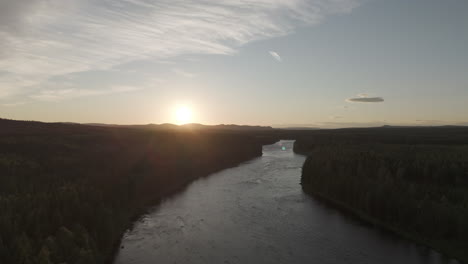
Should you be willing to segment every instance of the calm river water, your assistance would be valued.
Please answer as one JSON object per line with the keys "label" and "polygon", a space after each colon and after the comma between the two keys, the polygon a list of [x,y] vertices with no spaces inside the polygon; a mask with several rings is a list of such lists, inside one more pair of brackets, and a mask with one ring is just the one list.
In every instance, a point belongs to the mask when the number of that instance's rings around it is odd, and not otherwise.
{"label": "calm river water", "polygon": [[282,141],[274,145],[264,146],[262,157],[250,161],[233,168],[224,170],[193,182],[187,189],[165,201],[139,220],[123,237],[121,248],[116,257],[115,264],[193,263],[297,263],[338,264],[344,263],[355,264],[399,264],[456,263],[427,248],[419,246],[390,234],[364,224],[326,205],[303,193],[300,184],[301,167],[306,157],[292,153],[293,141]]}

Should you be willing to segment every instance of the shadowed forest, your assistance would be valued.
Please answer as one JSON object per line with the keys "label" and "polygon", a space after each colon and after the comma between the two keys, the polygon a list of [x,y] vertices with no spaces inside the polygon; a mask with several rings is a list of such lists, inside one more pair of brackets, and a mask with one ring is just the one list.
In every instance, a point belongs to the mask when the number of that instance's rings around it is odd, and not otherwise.
{"label": "shadowed forest", "polygon": [[42,264],[61,263],[110,263],[123,233],[130,227],[132,222],[163,198],[181,189],[193,180],[262,155],[262,145],[271,144],[280,139],[295,139],[294,151],[308,156],[302,171],[302,186],[306,192],[323,199],[370,222],[437,249],[460,260],[467,261],[468,231],[468,128],[459,127],[408,128],[396,127],[326,130],[291,130],[229,125],[207,126],[195,124],[180,126],[169,125],[119,126],[95,124],[89,125],[16,121],[0,119],[0,240],[0,263],[38,263]]}
{"label": "shadowed forest", "polygon": [[123,233],[135,219],[149,206],[156,204],[158,200],[172,193],[198,177],[235,165],[262,154],[262,145],[274,143],[273,139],[262,136],[256,136],[254,132],[244,133],[242,126],[234,129],[204,127],[200,129],[161,130],[156,126],[121,127],[105,126],[89,126],[74,124],[52,124],[5,120],[0,121],[0,263],[38,263],[42,264],[59,263],[73,263],[88,264],[109,262]]}
{"label": "shadowed forest", "polygon": [[296,141],[295,151],[309,156],[303,166],[302,185],[304,190],[360,217],[365,220],[395,232],[406,237],[435,248],[451,256],[467,262],[468,234],[468,129],[457,127],[440,127],[436,128],[388,128],[366,129],[346,129],[331,131],[318,131],[308,137]]}

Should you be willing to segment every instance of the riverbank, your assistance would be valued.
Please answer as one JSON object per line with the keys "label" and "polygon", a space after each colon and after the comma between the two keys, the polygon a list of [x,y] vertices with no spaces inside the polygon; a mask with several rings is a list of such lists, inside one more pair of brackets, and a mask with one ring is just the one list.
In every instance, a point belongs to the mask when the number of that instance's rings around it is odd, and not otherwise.
{"label": "riverbank", "polygon": [[2,213],[0,217],[0,263],[104,263],[111,260],[122,235],[135,219],[160,200],[177,191],[196,179],[262,155],[262,145],[274,143],[277,139],[258,134],[245,128],[241,131],[204,129],[203,131],[191,129],[169,131],[130,127],[107,127],[70,124],[30,122],[6,120],[0,120],[0,206]]}
{"label": "riverbank", "polygon": [[376,218],[372,217],[367,214],[349,206],[345,203],[341,201],[333,199],[324,195],[317,191],[315,191],[309,186],[303,186],[304,192],[312,196],[318,200],[341,211],[358,220],[375,227],[386,231],[416,243],[433,249],[445,255],[446,257],[455,258],[462,263],[467,263],[467,255],[463,245],[457,247],[459,250],[455,250],[444,242],[438,241],[428,241],[425,237],[418,236],[413,233],[407,232],[400,228],[391,225]]}
{"label": "riverbank", "polygon": [[[242,159],[231,160],[229,163],[225,163],[209,171],[206,171],[198,175],[195,175],[191,178],[184,182],[180,182],[173,186],[166,186],[166,189],[153,198],[153,200],[143,207],[137,211],[130,217],[125,229],[122,233],[122,236],[126,230],[131,229],[136,222],[150,210],[162,202],[163,200],[175,195],[183,191],[194,181],[200,178],[205,177],[222,170],[238,166],[240,164],[249,160],[262,156],[261,147],[264,144],[272,144],[276,142],[273,140],[268,140],[262,139],[259,151],[254,151],[251,155],[243,157]],[[120,248],[120,246],[122,239],[121,235],[120,238],[114,244],[113,249],[107,258],[106,257],[105,263],[111,264],[115,261],[116,254]],[[258,150],[258,145],[256,149]]]}
{"label": "riverbank", "polygon": [[[301,180],[303,188],[306,192],[325,200],[367,222],[391,231],[404,237],[436,249],[450,256],[466,262],[468,258],[466,251],[468,244],[466,237],[468,233],[468,211],[465,205],[468,200],[467,180],[468,164],[468,150],[466,146],[449,145],[440,144],[436,145],[410,144],[355,143],[337,136],[333,141],[323,142],[318,141],[296,142],[295,150],[309,155],[304,165]],[[354,136],[345,135],[348,139]]]}
{"label": "riverbank", "polygon": [[231,169],[224,170],[196,182],[150,211],[133,226],[123,237],[122,245],[113,264],[138,264],[169,263],[192,264],[217,263],[253,263],[264,264],[303,263],[359,264],[366,263],[394,264],[399,263],[426,264],[438,264],[455,263],[434,251],[375,228],[371,228],[332,209],[325,204],[309,197],[304,192],[299,184],[301,176],[301,168],[305,160],[305,156],[292,154],[292,141],[282,141],[276,144],[263,147],[264,155]]}

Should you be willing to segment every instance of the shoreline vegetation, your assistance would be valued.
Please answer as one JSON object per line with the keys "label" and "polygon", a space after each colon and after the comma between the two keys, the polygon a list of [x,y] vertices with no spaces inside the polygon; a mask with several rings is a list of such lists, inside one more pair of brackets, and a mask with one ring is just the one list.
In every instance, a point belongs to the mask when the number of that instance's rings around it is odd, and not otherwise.
{"label": "shoreline vegetation", "polygon": [[468,127],[425,127],[417,128],[389,127],[354,129],[314,130],[275,129],[268,127],[226,125],[210,126],[195,124],[176,126],[170,124],[125,126],[94,124],[48,123],[0,119],[0,263],[49,264],[67,263],[76,264],[111,263],[125,231],[142,215],[165,198],[182,190],[194,180],[262,155],[262,146],[284,139],[295,140],[294,152],[308,156],[303,166],[302,185],[305,191],[329,202],[369,222],[436,249],[450,256],[467,262],[468,234]]}
{"label": "shoreline vegetation", "polygon": [[262,145],[276,143],[276,138],[261,131],[270,131],[272,128],[230,126],[214,127],[191,127],[163,129],[155,125],[143,126],[108,126],[0,120],[0,263],[48,264],[55,263],[82,264],[111,263],[124,233],[148,208],[155,205],[162,199],[181,190],[194,180],[262,155]]}
{"label": "shoreline vegetation", "polygon": [[304,191],[371,224],[393,232],[405,238],[430,247],[464,263],[468,263],[468,177],[468,128],[405,128],[393,129],[390,134],[388,129],[354,129],[330,131],[326,133],[321,132],[296,140],[294,147],[295,152],[307,156],[302,172],[301,183]]}

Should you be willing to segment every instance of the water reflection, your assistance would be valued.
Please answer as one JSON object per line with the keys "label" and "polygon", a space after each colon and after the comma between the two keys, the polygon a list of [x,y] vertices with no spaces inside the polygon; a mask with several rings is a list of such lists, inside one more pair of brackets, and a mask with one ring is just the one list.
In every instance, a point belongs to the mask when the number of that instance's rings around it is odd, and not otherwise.
{"label": "water reflection", "polygon": [[180,194],[168,199],[150,213],[137,222],[133,229],[125,234],[115,264],[184,263],[328,263],[332,264],[345,263],[357,264],[370,263],[390,264],[397,263],[456,263],[429,249],[412,244],[386,232],[371,227],[337,211],[303,193],[299,184],[302,164],[305,158],[292,152],[292,141],[282,141],[276,144],[264,147],[263,156],[234,168],[226,170],[196,181]]}

